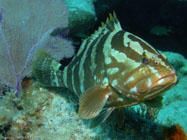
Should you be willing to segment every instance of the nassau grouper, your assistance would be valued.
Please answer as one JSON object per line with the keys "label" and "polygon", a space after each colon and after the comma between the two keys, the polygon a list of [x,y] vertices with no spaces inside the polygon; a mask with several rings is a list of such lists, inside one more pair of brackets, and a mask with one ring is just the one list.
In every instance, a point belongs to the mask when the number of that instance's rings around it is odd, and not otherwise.
{"label": "nassau grouper", "polygon": [[61,64],[47,53],[41,50],[36,55],[33,61],[33,74],[39,82],[48,87],[67,87],[79,97],[79,109],[78,113],[81,119],[91,119],[93,127],[105,121],[112,112],[117,109],[123,112],[124,111],[123,107],[135,105],[151,100],[173,86],[177,81],[176,71],[174,69],[168,62],[165,56],[156,51],[153,47],[142,39],[133,34],[123,30],[117,18],[115,13],[109,14],[109,18],[107,18],[106,23],[102,23],[97,31],[83,41],[79,50],[70,63],[62,70],[60,70]]}

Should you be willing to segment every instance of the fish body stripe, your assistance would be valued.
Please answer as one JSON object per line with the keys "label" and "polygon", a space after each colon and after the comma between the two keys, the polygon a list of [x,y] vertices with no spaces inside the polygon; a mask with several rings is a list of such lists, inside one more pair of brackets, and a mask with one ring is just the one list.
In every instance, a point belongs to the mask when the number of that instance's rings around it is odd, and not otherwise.
{"label": "fish body stripe", "polygon": [[63,80],[65,87],[67,87],[68,89],[67,80],[67,73],[68,67],[65,67],[63,71]]}
{"label": "fish body stripe", "polygon": [[129,33],[128,38],[130,38],[131,41],[137,42],[146,50],[151,53],[159,55],[159,54],[152,46],[142,39],[131,33]]}
{"label": "fish body stripe", "polygon": [[110,33],[111,32],[106,32],[102,37],[98,43],[96,50],[95,62],[97,65],[97,66],[94,71],[94,75],[99,79],[99,83],[98,81],[97,84],[102,84],[102,82],[105,78],[106,77],[105,72],[105,62],[104,64],[105,57],[103,52],[105,41],[108,37]]}
{"label": "fish body stripe", "polygon": [[[92,79],[94,79],[93,77],[95,72],[94,71],[97,65],[96,65],[94,57],[95,54],[93,54],[93,50],[97,50],[96,49],[95,47],[98,47],[94,45],[96,45],[98,41],[100,38],[101,37],[96,37],[98,38],[94,38],[96,39],[92,41],[88,47],[89,47],[88,52],[87,50],[86,58],[83,64],[83,68],[81,69],[84,69],[84,74],[87,79],[87,80],[84,81],[83,86],[86,89],[94,85],[95,85],[95,81]],[[93,69],[92,68],[91,70],[91,65],[95,67],[92,67]]]}
{"label": "fish body stripe", "polygon": [[[83,41],[83,42],[78,52],[74,58],[72,60],[69,65],[64,68],[63,72],[63,76],[65,87],[69,88],[70,90],[74,92],[75,89],[76,91],[76,93],[79,97],[80,93],[80,89],[79,91],[78,87],[80,88],[81,85],[79,84],[81,83],[76,81],[80,81],[79,72],[78,74],[80,64],[80,60],[82,57],[88,42],[87,41]],[[72,76],[74,76],[74,82],[72,82]],[[72,68],[74,69],[72,72]]]}
{"label": "fish body stripe", "polygon": [[76,95],[77,91],[75,87],[75,81],[76,83],[74,76],[75,69],[76,67],[76,63],[72,68],[72,76],[71,74],[72,78],[72,85],[73,91]]}
{"label": "fish body stripe", "polygon": [[105,57],[105,61],[104,59],[105,63],[106,64],[110,64],[112,61],[111,57],[110,52],[112,48],[112,45],[111,44],[113,36],[119,31],[117,30],[118,31],[115,30],[111,32],[110,33],[106,39],[104,44],[103,53]]}
{"label": "fish body stripe", "polygon": [[[87,88],[94,84],[98,84],[98,83],[103,81],[104,77],[104,75],[101,79],[101,75],[105,74],[104,73],[103,70],[101,71],[104,67],[102,64],[100,65],[101,60],[107,59],[103,54],[103,49],[107,38],[110,37],[109,34],[117,32],[122,29],[121,28],[120,23],[116,21],[113,25],[109,25],[112,30],[112,26],[114,26],[113,31],[110,31],[107,26],[97,29],[99,30],[95,33],[89,38],[83,41],[83,42],[77,54],[73,59],[71,63],[68,65],[64,71],[64,82],[66,86],[71,89],[75,92],[75,91],[79,94],[83,93]],[[66,78],[70,76],[66,76],[69,75],[73,75],[77,78],[70,77],[72,78]],[[74,66],[76,61],[79,61],[76,66]],[[80,91],[77,91],[77,85],[80,89]],[[76,82],[75,79],[79,79],[79,82]],[[95,75],[95,81],[92,80]],[[85,80],[85,76],[86,78],[88,80]],[[109,40],[112,40],[112,36],[111,39]]]}
{"label": "fish body stripe", "polygon": [[89,49],[89,45],[90,46],[92,42],[90,41],[86,47],[86,49],[85,49],[81,58],[79,66],[79,70],[78,73],[79,73],[80,87],[82,94],[85,90],[84,85],[85,75],[85,71],[83,67],[86,59],[87,57],[87,53]]}
{"label": "fish body stripe", "polygon": [[[91,41],[87,47],[88,47],[88,50],[86,54],[86,58],[83,63],[84,75],[85,76],[87,80],[84,80],[82,87],[84,87],[84,91],[85,90],[94,85],[95,85],[99,84],[102,80],[101,75],[101,69],[103,69],[102,63],[100,63],[104,58],[103,54],[102,56],[102,51],[101,51],[103,47],[102,40],[106,38],[104,37],[107,37],[108,30],[103,29],[102,31],[101,29],[102,34],[99,34],[98,37],[95,37],[95,40],[91,40]],[[95,54],[99,54],[99,59],[101,60],[97,61],[96,57],[98,56]],[[95,69],[97,68],[101,68],[99,70]],[[92,79],[94,79],[94,75],[95,77],[95,80]],[[98,78],[96,78],[96,77],[100,77]],[[88,41],[90,41],[89,39]]]}
{"label": "fish body stripe", "polygon": [[74,70],[73,76],[74,78],[74,85],[76,92],[74,93],[78,96],[82,95],[81,94],[80,87],[80,82],[77,81],[80,81],[78,72],[79,70],[79,62],[77,62],[75,67]]}
{"label": "fish body stripe", "polygon": [[98,49],[100,45],[101,48],[101,44],[100,43],[102,38],[103,40],[103,35],[105,35],[106,33],[105,31],[105,34],[104,34],[100,37],[96,38],[96,40],[95,44],[92,45],[94,45],[92,49],[91,56],[91,64],[90,69],[92,73],[93,76],[95,70],[97,66],[96,62],[96,58],[97,52],[98,54],[97,47]]}

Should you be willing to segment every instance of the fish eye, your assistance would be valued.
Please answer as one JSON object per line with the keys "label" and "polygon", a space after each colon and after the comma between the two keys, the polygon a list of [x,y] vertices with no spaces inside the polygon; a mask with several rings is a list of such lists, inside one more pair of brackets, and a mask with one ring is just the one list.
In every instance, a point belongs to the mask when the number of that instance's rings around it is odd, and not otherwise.
{"label": "fish eye", "polygon": [[146,56],[146,52],[143,52],[142,61],[143,64],[148,64],[149,63],[149,59],[147,55]]}
{"label": "fish eye", "polygon": [[149,60],[147,58],[143,57],[142,59],[142,63],[147,64],[149,63]]}

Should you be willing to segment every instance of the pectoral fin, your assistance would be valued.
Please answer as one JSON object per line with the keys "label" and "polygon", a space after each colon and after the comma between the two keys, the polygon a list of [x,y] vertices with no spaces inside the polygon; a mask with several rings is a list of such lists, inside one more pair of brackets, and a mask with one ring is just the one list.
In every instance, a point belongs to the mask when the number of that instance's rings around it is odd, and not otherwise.
{"label": "pectoral fin", "polygon": [[78,113],[79,113],[80,118],[86,119],[90,119],[96,117],[102,110],[108,98],[111,93],[111,90],[109,86],[107,85],[97,85],[95,86],[90,88],[85,91],[80,98],[79,109]]}
{"label": "pectoral fin", "polygon": [[112,108],[105,108],[99,113],[100,114],[95,117],[96,118],[91,119],[90,124],[90,128],[93,128],[102,123],[107,119],[115,108],[114,107]]}

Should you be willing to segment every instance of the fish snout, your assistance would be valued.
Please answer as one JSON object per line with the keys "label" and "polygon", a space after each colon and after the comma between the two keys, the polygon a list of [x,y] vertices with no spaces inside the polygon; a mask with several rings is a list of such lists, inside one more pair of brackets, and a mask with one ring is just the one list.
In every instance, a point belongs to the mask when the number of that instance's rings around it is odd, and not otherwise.
{"label": "fish snout", "polygon": [[162,76],[156,80],[153,84],[151,88],[162,87],[169,85],[173,85],[177,83],[178,79],[176,73],[177,72],[173,72]]}

